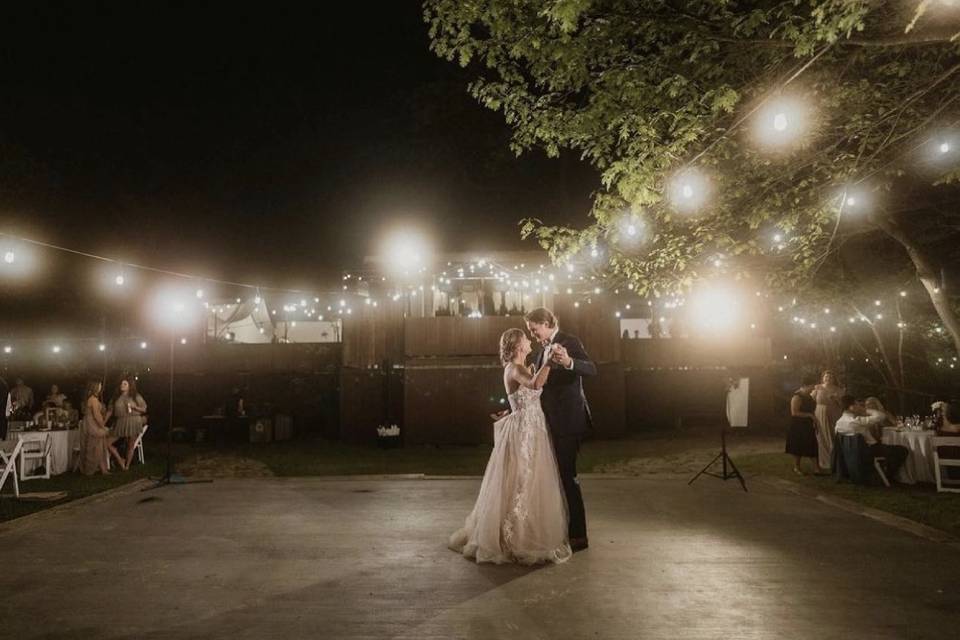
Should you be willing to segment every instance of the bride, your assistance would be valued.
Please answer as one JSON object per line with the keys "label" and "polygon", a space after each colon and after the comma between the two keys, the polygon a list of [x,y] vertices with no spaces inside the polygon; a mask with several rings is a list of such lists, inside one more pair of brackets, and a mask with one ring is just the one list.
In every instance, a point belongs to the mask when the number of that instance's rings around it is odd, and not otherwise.
{"label": "bride", "polygon": [[550,373],[549,352],[540,370],[535,373],[524,364],[531,349],[531,342],[520,328],[512,328],[503,333],[500,340],[500,355],[504,370],[503,379],[512,412],[494,424],[494,447],[487,465],[477,500],[463,527],[450,537],[449,548],[479,562],[535,564],[543,562],[564,563],[572,554],[568,539],[568,523],[567,508],[545,417],[540,404],[541,390]]}

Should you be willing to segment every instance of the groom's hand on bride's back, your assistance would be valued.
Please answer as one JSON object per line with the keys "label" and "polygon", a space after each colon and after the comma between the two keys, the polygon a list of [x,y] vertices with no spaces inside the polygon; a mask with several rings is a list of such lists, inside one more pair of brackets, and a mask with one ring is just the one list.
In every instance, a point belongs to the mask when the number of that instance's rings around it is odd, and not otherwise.
{"label": "groom's hand on bride's back", "polygon": [[510,413],[510,409],[504,409],[502,411],[490,414],[491,419],[495,422],[501,419]]}

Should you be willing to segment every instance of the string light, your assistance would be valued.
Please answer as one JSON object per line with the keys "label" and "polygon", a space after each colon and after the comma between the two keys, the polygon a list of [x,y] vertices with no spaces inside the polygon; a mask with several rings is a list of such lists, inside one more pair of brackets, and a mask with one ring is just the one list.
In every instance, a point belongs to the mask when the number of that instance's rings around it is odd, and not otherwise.
{"label": "string light", "polygon": [[9,345],[5,345],[3,348],[3,352],[8,355],[12,353],[13,352],[13,348]]}
{"label": "string light", "polygon": [[683,171],[676,175],[670,182],[668,189],[668,195],[674,207],[678,210],[685,213],[693,213],[705,205],[710,193],[709,181],[703,173],[696,169],[691,168]]}
{"label": "string light", "polygon": [[60,345],[54,345],[52,348],[52,352],[55,354],[59,354],[61,352],[61,348]]}
{"label": "string light", "polygon": [[101,343],[101,344],[98,345],[98,350],[101,352],[105,352],[106,350],[106,345]]}
{"label": "string light", "polygon": [[14,251],[9,249],[4,252],[3,260],[7,264],[12,264],[15,262],[16,256]]}

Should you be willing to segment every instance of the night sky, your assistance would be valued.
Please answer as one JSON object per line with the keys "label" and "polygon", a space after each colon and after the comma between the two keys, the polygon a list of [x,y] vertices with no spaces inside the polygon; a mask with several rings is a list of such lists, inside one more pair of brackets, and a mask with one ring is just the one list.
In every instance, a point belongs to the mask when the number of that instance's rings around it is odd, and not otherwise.
{"label": "night sky", "polygon": [[549,160],[538,152],[516,159],[507,147],[509,132],[500,115],[484,109],[466,93],[470,73],[431,54],[418,1],[395,0],[330,9],[330,3],[313,3],[306,9],[259,3],[256,8],[200,3],[5,3],[0,18],[0,228],[124,259],[233,279],[253,280],[282,287],[315,284],[373,251],[385,228],[409,218],[433,231],[438,248],[451,251],[533,247],[518,240],[517,220],[533,215],[555,223],[585,221],[597,175],[574,156]]}

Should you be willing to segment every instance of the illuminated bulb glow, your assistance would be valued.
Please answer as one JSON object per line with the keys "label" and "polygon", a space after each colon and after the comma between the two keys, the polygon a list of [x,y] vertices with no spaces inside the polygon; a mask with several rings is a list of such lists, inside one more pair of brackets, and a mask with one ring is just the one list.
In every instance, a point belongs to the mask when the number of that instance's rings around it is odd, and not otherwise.
{"label": "illuminated bulb glow", "polygon": [[776,131],[782,132],[786,130],[788,126],[788,119],[785,113],[780,112],[780,113],[775,114],[773,121],[773,126]]}
{"label": "illuminated bulb glow", "polygon": [[125,277],[121,274],[120,274],[115,277],[115,284],[118,286],[123,286],[125,282]]}
{"label": "illuminated bulb glow", "polygon": [[102,352],[103,352],[106,350],[106,346],[105,344],[101,344],[98,346],[98,350]]}
{"label": "illuminated bulb glow", "polygon": [[13,264],[15,261],[15,252],[11,250],[7,250],[4,254],[4,262],[7,264]]}

